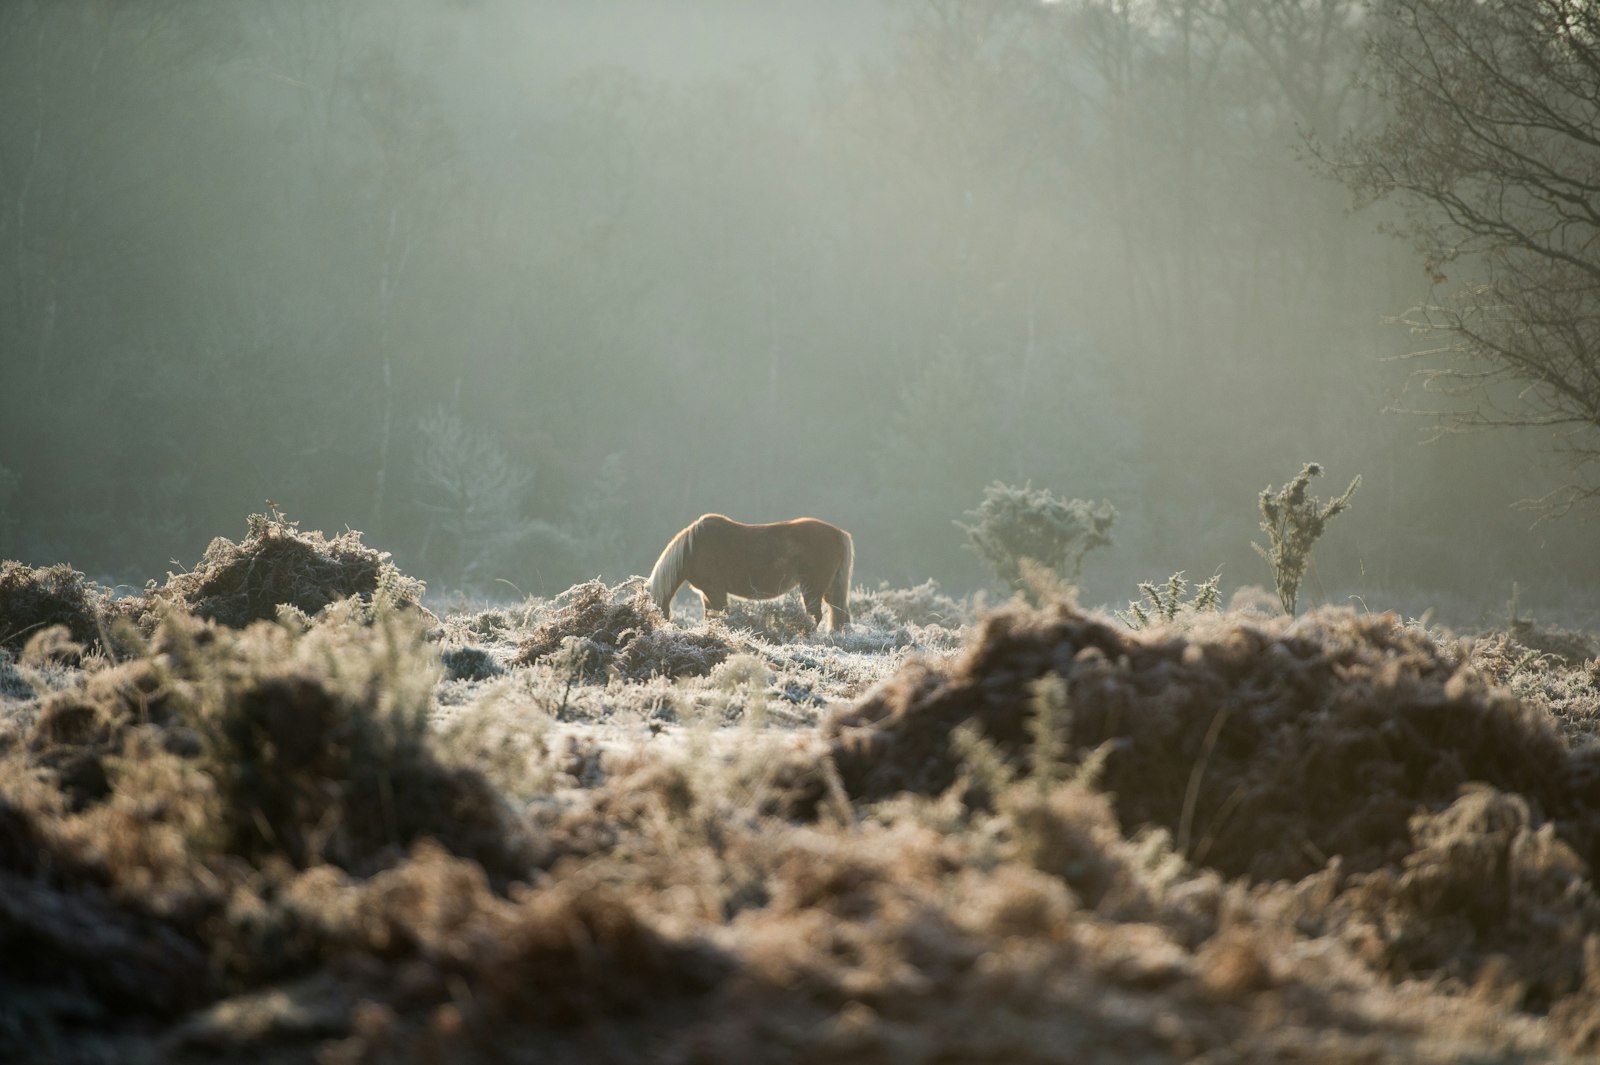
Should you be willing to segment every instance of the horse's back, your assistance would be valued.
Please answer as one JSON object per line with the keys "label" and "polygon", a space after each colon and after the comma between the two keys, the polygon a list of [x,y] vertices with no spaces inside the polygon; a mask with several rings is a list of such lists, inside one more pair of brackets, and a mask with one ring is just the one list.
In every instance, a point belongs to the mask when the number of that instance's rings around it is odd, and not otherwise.
{"label": "horse's back", "polygon": [[825,569],[829,575],[852,553],[849,533],[823,520],[806,517],[771,523],[741,523],[719,514],[705,514],[692,525],[691,583],[701,587],[719,584],[736,594],[772,597]]}
{"label": "horse's back", "polygon": [[850,540],[850,533],[820,518],[792,518],[786,521],[736,521],[719,513],[703,513],[690,527],[697,535],[702,531],[730,531],[734,529],[742,529],[738,532],[730,532],[735,536],[759,536],[764,531],[774,535],[780,532],[793,532],[799,536],[815,537],[821,539]]}

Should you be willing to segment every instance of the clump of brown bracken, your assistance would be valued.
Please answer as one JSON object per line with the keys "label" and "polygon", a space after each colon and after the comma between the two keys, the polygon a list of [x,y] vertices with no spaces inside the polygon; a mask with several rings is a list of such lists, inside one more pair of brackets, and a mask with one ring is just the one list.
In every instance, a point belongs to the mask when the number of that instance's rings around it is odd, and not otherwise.
{"label": "clump of brown bracken", "polygon": [[358,531],[348,530],[330,539],[317,531],[305,532],[275,509],[269,514],[250,514],[246,536],[238,544],[221,537],[214,539],[191,571],[170,575],[164,585],[147,587],[144,626],[152,629],[162,607],[175,608],[233,628],[276,617],[280,608],[288,607],[308,617],[343,599],[354,598],[369,606],[389,606],[418,611],[424,585],[398,571],[387,554],[364,545]]}
{"label": "clump of brown bracken", "polygon": [[65,564],[32,568],[17,561],[0,561],[0,648],[19,650],[36,634],[52,626],[64,626],[73,641],[84,646],[98,641],[107,625],[108,592],[87,579],[82,573]]}
{"label": "clump of brown bracken", "polygon": [[[1183,855],[1229,873],[1262,879],[1297,878],[1319,869],[1336,853],[1354,870],[1374,869],[1404,852],[1414,811],[1448,806],[1464,783],[1477,779],[1525,795],[1561,821],[1575,849],[1591,858],[1600,844],[1600,820],[1584,814],[1582,785],[1563,741],[1543,715],[1530,711],[1394,617],[1325,610],[1298,621],[1204,620],[1186,635],[1131,633],[1061,604],[1038,612],[1011,607],[989,616],[964,655],[949,666],[913,662],[862,703],[838,714],[824,726],[844,787],[855,798],[874,799],[905,791],[935,795],[955,781],[960,762],[950,736],[965,722],[1023,765],[1032,757],[1027,725],[1031,684],[1051,673],[1063,679],[1072,708],[1069,753],[1074,758],[1109,742],[1102,778],[1125,825],[1154,824],[1167,828]],[[821,786],[797,772],[799,805],[817,801]]]}
{"label": "clump of brown bracken", "polygon": [[627,680],[643,680],[653,676],[703,676],[734,651],[734,644],[721,627],[686,630],[669,626],[640,583],[625,582],[614,588],[597,579],[572,587],[558,599],[551,615],[537,623],[532,636],[522,642],[511,664],[524,666],[548,659],[569,675],[582,680],[602,679],[613,674]]}

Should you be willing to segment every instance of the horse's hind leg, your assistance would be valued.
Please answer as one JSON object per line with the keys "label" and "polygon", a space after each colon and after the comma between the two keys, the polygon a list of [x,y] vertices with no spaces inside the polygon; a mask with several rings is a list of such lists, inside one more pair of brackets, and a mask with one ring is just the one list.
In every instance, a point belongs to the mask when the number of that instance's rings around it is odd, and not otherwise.
{"label": "horse's hind leg", "polygon": [[695,587],[695,590],[701,598],[704,612],[708,618],[713,612],[722,613],[727,610],[728,602],[728,595],[726,591],[706,589]]}
{"label": "horse's hind leg", "polygon": [[[830,631],[838,631],[847,627],[852,623],[852,616],[848,606],[848,584],[841,586],[837,576],[829,584],[827,591],[823,593],[822,598],[828,605]],[[820,625],[820,605],[815,613]]]}

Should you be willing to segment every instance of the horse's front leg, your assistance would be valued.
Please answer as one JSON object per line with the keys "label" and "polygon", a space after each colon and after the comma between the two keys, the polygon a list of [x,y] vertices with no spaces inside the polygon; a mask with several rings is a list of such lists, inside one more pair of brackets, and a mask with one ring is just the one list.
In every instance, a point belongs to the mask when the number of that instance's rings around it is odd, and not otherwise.
{"label": "horse's front leg", "polygon": [[814,590],[806,586],[802,586],[801,591],[806,613],[812,618],[814,626],[822,624],[822,598],[823,594],[820,589]]}

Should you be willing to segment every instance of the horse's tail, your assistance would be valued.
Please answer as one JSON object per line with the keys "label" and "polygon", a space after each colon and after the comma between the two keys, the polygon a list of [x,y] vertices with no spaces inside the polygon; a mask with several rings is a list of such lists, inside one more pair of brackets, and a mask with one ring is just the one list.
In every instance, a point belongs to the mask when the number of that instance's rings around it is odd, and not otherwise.
{"label": "horse's tail", "polygon": [[670,607],[672,599],[684,580],[684,576],[697,522],[680,531],[666,546],[656,562],[648,579],[647,587],[650,596],[665,617],[670,620]]}
{"label": "horse's tail", "polygon": [[836,571],[823,598],[830,605],[830,628],[837,629],[850,623],[851,615],[848,606],[848,598],[852,581],[854,556],[853,539],[847,531],[840,529],[839,533],[843,537],[844,555],[843,561]]}

